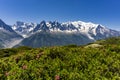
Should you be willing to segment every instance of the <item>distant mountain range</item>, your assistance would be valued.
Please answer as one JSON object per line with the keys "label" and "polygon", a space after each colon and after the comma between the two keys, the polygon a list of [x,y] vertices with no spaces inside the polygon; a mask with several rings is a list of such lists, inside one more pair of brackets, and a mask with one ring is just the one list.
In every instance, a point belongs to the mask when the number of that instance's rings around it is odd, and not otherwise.
{"label": "distant mountain range", "polygon": [[50,22],[52,21],[45,22],[47,21],[41,21],[39,24],[35,23],[26,23],[18,21],[12,26],[10,26],[6,24],[1,20],[0,21],[0,47],[3,48],[7,48],[21,46],[39,47],[46,46],[66,45],[71,44],[75,44],[80,45],[89,43],[97,40],[106,38],[116,36],[120,36],[120,32],[115,30],[109,29],[99,24],[95,24],[90,22],[86,22],[78,21],[70,22],[60,23],[56,21]]}

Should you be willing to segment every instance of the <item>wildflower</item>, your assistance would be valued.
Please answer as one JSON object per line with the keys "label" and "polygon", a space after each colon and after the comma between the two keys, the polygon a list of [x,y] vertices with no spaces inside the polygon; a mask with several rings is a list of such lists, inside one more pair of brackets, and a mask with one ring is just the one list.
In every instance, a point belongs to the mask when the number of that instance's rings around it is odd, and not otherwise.
{"label": "wildflower", "polygon": [[6,71],[5,76],[8,76],[9,74],[9,72],[7,72]]}
{"label": "wildflower", "polygon": [[55,78],[55,80],[60,80],[60,76],[58,75],[56,75]]}
{"label": "wildflower", "polygon": [[27,65],[23,65],[22,68],[22,69],[26,70],[24,69],[27,69]]}

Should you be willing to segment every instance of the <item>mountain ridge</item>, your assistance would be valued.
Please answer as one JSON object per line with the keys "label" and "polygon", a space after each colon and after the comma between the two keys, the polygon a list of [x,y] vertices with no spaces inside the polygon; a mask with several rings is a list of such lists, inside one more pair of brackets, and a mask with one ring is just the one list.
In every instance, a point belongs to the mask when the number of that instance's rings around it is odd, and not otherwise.
{"label": "mountain ridge", "polygon": [[[34,23],[25,23],[23,21],[21,26],[20,26],[17,24],[12,27],[17,33],[23,36],[24,34],[27,38],[28,35],[28,37],[33,34],[37,32],[43,31],[52,32],[58,32],[73,33],[80,33],[88,35],[91,39],[92,39],[92,38],[91,34],[95,36],[100,33],[101,34],[110,34],[112,37],[112,35],[115,36],[113,35],[119,36],[120,34],[120,32],[115,30],[113,30],[101,25],[102,24],[95,24],[91,22],[87,22],[79,21],[68,22],[60,23],[56,21],[52,21],[54,22],[50,21],[46,22],[47,21],[42,21],[38,24]],[[21,30],[24,30],[22,31],[28,34],[21,33]],[[29,27],[27,31],[26,28],[28,27]],[[25,24],[30,24],[28,25],[27,25]],[[18,29],[21,28],[20,30]],[[29,25],[31,24],[33,25]],[[23,26],[25,27],[22,27]]]}

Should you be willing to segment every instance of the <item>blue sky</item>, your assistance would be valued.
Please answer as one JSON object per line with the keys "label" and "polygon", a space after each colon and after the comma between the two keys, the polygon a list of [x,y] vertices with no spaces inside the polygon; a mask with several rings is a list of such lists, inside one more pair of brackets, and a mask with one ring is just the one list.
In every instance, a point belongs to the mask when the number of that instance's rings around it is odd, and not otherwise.
{"label": "blue sky", "polygon": [[13,24],[17,21],[32,22],[36,22],[38,23],[43,20],[50,21],[54,21],[56,20],[60,22],[73,21],[81,20],[81,21],[97,23],[101,24],[108,27],[109,28],[115,29],[120,31],[120,0],[0,0],[0,18],[8,24],[12,25]]}

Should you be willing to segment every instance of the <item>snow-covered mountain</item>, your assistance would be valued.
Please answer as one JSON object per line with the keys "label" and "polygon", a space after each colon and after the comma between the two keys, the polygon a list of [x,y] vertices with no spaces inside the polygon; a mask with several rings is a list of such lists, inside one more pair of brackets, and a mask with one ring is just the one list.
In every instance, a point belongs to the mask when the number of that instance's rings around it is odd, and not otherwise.
{"label": "snow-covered mountain", "polygon": [[38,25],[34,23],[26,23],[19,21],[17,21],[16,24],[13,25],[12,28],[14,30],[19,34],[23,36],[24,38],[30,35],[30,32],[34,30],[33,29]]}
{"label": "snow-covered mountain", "polygon": [[64,23],[62,25],[70,27],[72,27],[72,29],[69,29],[73,32],[75,32],[83,34],[87,36],[91,39],[92,39],[96,40],[105,38],[115,36],[120,36],[120,32],[118,31],[113,30],[109,29],[106,27],[100,24],[96,24],[89,22],[75,21],[74,22],[70,22]]}
{"label": "snow-covered mountain", "polygon": [[19,34],[23,36],[23,37],[27,37],[31,36],[31,35],[42,31],[47,32],[55,32],[70,33],[74,33],[79,34],[79,33],[84,35],[93,40],[103,39],[104,38],[114,36],[119,36],[120,34],[120,32],[118,31],[112,30],[105,27],[99,24],[95,24],[90,22],[86,22],[78,21],[70,22],[60,23],[56,21],[50,22],[52,21],[45,22],[47,21],[41,21],[40,24],[32,23],[17,22],[12,28]]}

